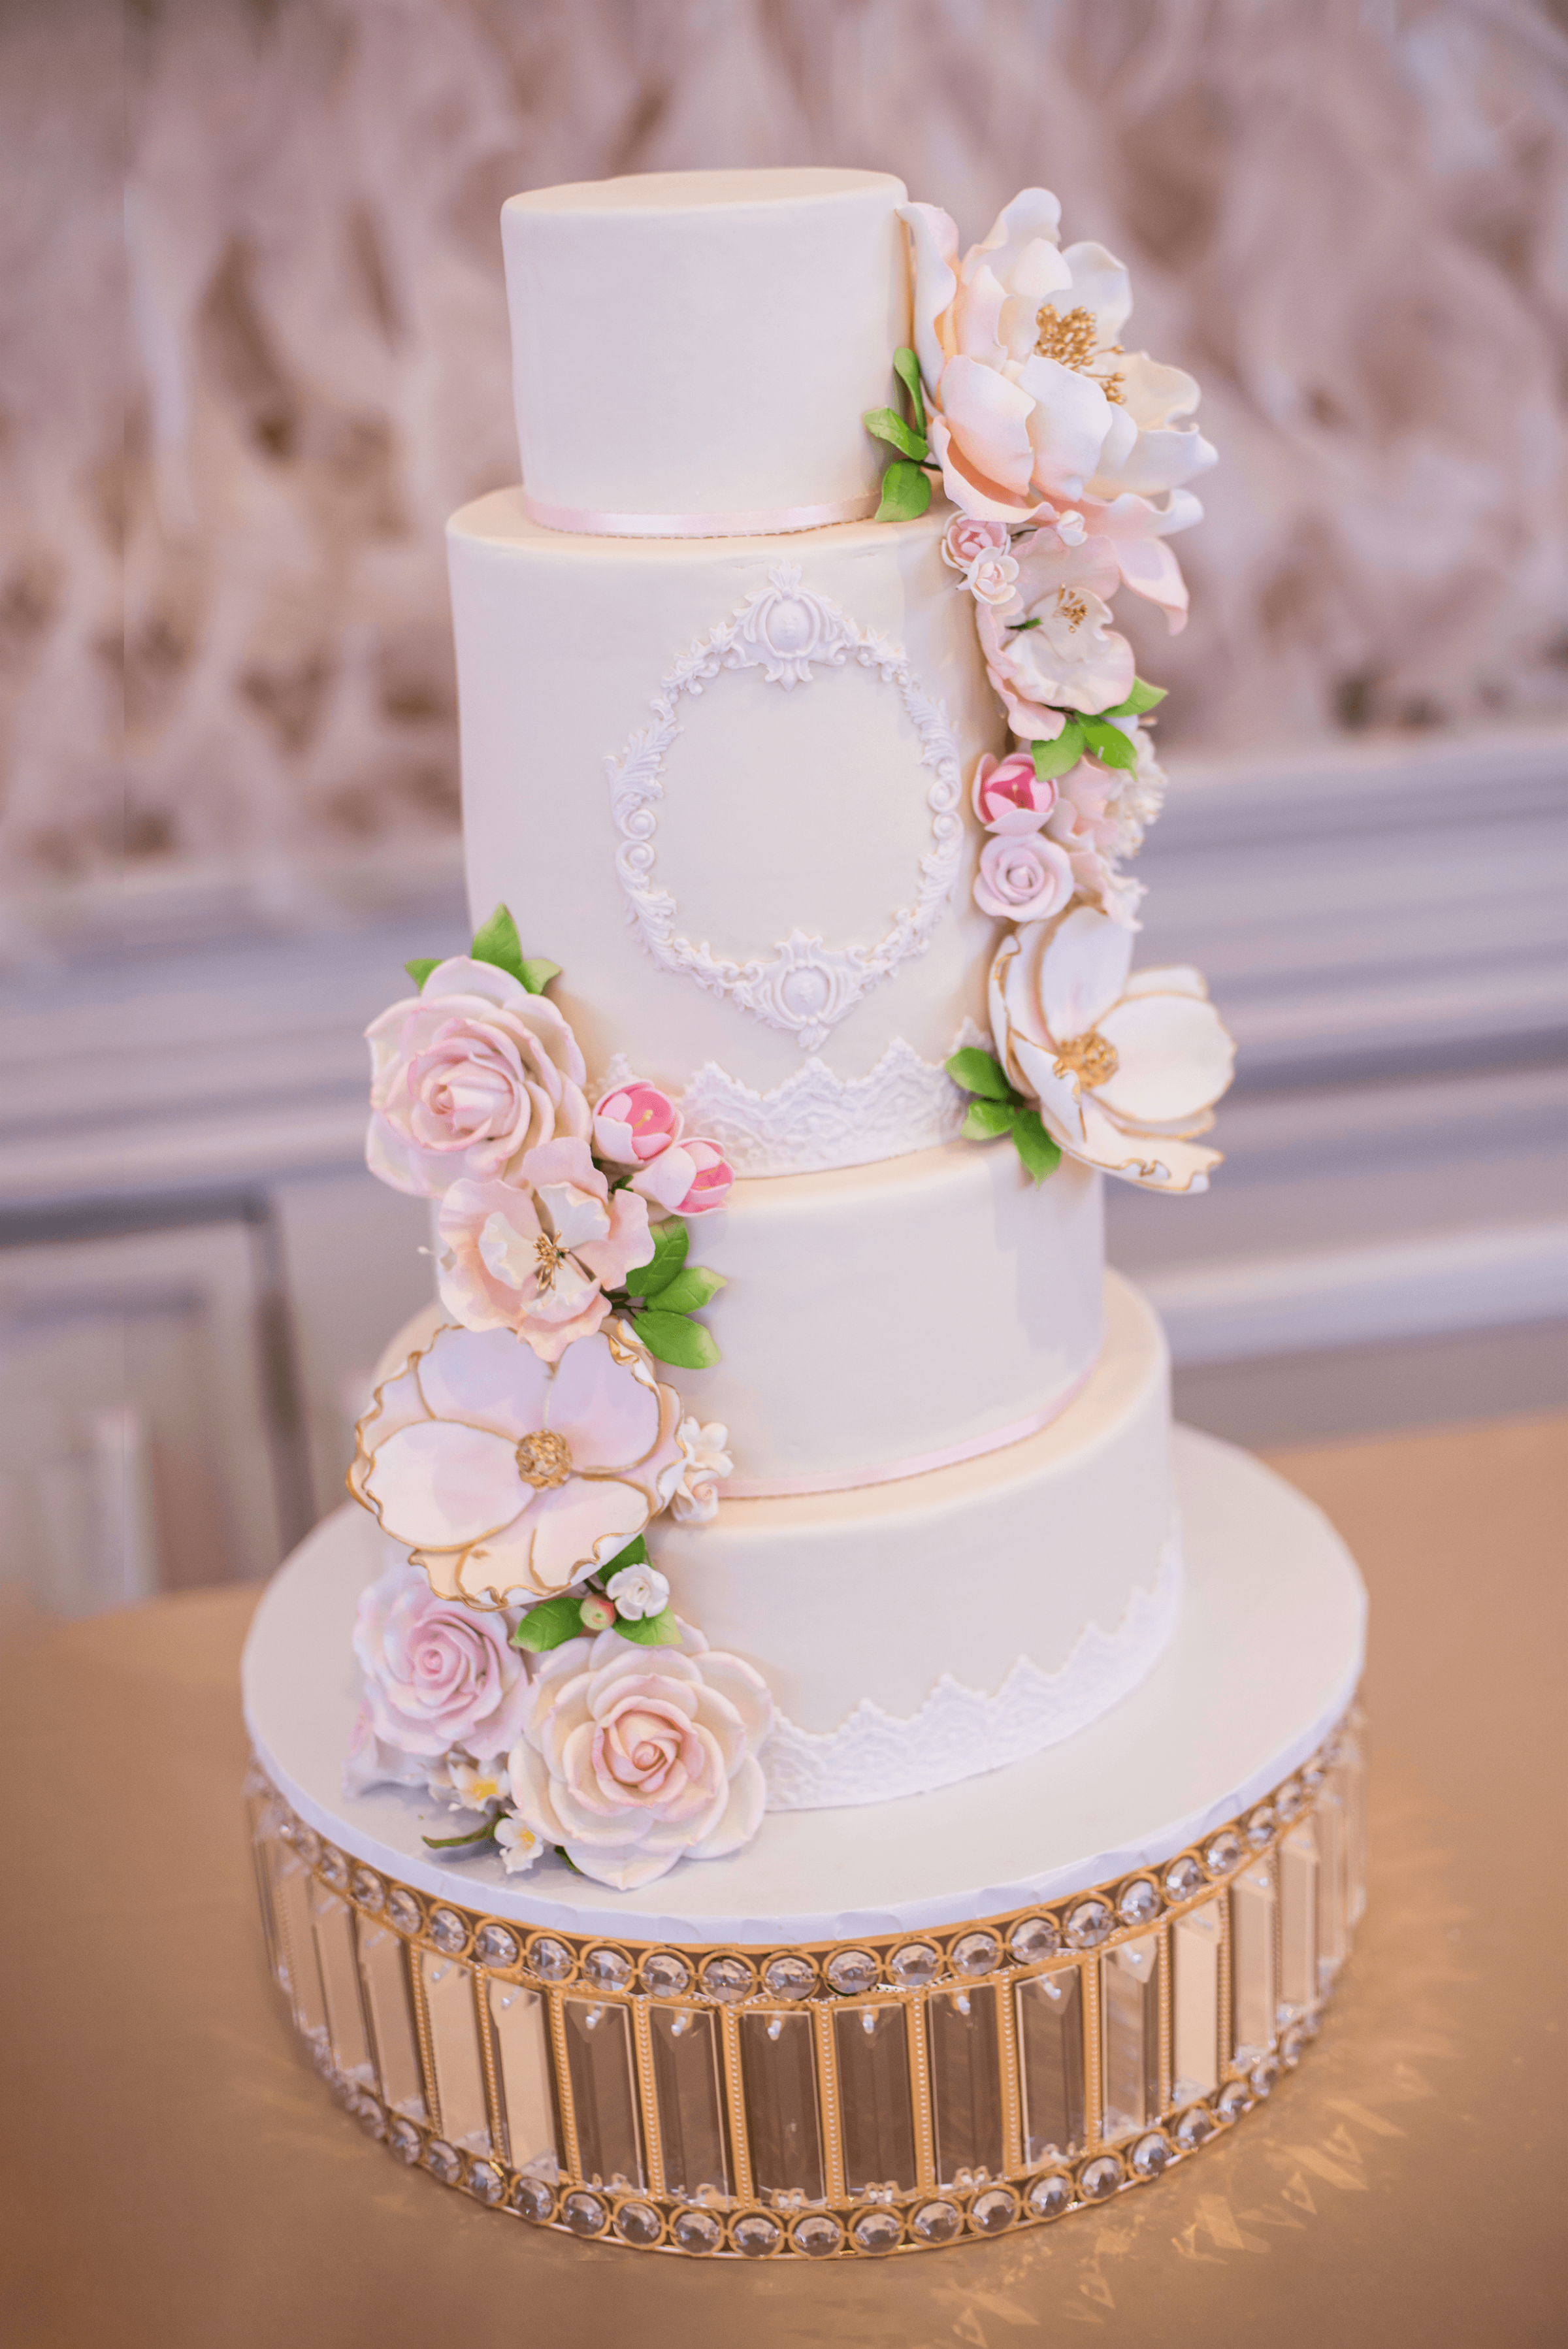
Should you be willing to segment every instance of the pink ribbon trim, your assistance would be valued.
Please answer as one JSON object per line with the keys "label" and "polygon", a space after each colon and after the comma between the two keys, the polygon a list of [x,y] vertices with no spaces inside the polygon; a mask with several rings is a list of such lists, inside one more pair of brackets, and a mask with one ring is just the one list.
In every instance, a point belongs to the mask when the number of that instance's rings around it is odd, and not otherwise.
{"label": "pink ribbon trim", "polygon": [[1067,1409],[1087,1385],[1096,1365],[1093,1361],[1047,1406],[1014,1423],[946,1448],[915,1455],[869,1470],[804,1475],[770,1480],[730,1477],[717,1487],[721,1497],[727,1499],[787,1497],[854,1490],[902,1480],[984,1456],[1040,1433]]}
{"label": "pink ribbon trim", "polygon": [[749,512],[687,514],[621,512],[556,506],[533,497],[525,486],[521,494],[528,518],[551,530],[578,534],[667,538],[697,538],[770,535],[809,530],[869,518],[876,510],[881,494],[874,491],[852,499],[817,505]]}

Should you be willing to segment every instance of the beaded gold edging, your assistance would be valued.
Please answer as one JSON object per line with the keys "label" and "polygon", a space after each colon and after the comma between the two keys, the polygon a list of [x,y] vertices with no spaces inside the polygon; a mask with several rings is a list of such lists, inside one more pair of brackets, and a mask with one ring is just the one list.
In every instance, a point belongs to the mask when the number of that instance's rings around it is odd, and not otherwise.
{"label": "beaded gold edging", "polygon": [[[318,2067],[355,2117],[399,2158],[491,2206],[581,2237],[691,2255],[828,2257],[918,2250],[1047,2222],[1159,2177],[1264,2100],[1315,2035],[1364,1904],[1364,1778],[1359,1715],[1353,1713],[1267,1798],[1168,1861],[1061,1900],[944,1929],[788,1947],[656,1944],[524,1928],[417,1894],[322,1841],[253,1766],[249,1789],[268,1954]],[[773,2043],[791,2020],[807,2022],[810,2092],[795,2116],[810,2178],[784,2187],[759,2174],[779,2157],[759,2139],[741,2025],[752,2017]],[[1078,2031],[1052,2089],[1072,2117],[1048,2144],[1029,2129],[1032,2076],[1019,1992],[1041,1978]],[[934,2005],[965,2047],[957,2137],[988,2113],[995,2166],[953,2159]],[[876,2095],[846,2115],[841,2073],[855,2023],[901,2043]],[[660,2074],[656,2033],[669,2044],[689,2033],[706,2105]],[[501,2049],[492,1985],[524,2010],[531,2033]],[[871,2143],[890,2178],[857,2177],[851,2124]],[[665,2106],[686,2168],[701,2159],[715,2175],[694,2187],[671,2168]],[[430,1969],[448,1984],[439,2021],[431,2013]],[[707,2150],[691,2154],[693,2112]]]}

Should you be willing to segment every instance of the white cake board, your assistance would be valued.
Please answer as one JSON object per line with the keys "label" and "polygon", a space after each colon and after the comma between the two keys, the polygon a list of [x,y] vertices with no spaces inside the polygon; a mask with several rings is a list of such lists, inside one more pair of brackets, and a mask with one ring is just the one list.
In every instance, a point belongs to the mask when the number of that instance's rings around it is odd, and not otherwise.
{"label": "white cake board", "polygon": [[[598,1888],[551,1855],[510,1879],[495,1856],[438,1865],[420,1838],[459,1832],[463,1822],[428,1795],[388,1786],[356,1797],[343,1792],[342,1767],[359,1700],[351,1635],[358,1593],[384,1563],[382,1537],[368,1515],[351,1504],[323,1523],[282,1568],[260,1602],[242,1665],[245,1718],[263,1768],[302,1818],[346,1852],[427,1894],[526,1926],[679,1943],[792,1944],[951,1925],[1051,1900],[1169,1858],[1264,1795],[1305,1760],[1349,1704],[1363,1668],[1366,1598],[1355,1564],[1322,1513],[1245,1453],[1180,1428],[1173,1449],[1187,1563],[1186,1597],[1173,1638],[1140,1687],[1084,1732],[1028,1759],[937,1791],[863,1808],[769,1814],[751,1846],[725,1860],[680,1863],[665,1878],[629,1893]],[[964,1603],[985,1604],[984,1575],[965,1574]]]}

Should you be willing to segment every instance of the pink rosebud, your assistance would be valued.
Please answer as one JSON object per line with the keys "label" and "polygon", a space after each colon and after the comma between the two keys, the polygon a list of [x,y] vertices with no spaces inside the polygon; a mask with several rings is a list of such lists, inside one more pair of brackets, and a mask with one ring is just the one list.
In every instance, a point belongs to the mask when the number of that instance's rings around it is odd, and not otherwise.
{"label": "pink rosebud", "polygon": [[736,1177],[717,1144],[704,1138],[689,1137],[673,1144],[634,1175],[630,1187],[671,1213],[687,1216],[709,1211],[723,1205]]}
{"label": "pink rosebud", "polygon": [[948,523],[942,544],[943,560],[949,567],[965,574],[975,562],[989,557],[1008,555],[1011,536],[1006,523],[999,520],[983,519],[959,514]]}
{"label": "pink rosebud", "polygon": [[1019,923],[1041,920],[1059,911],[1072,896],[1074,884],[1070,859],[1058,844],[1037,835],[1020,836],[1003,833],[990,840],[983,852],[974,888],[975,902],[988,915]]}
{"label": "pink rosebud", "polygon": [[1017,562],[1008,554],[979,556],[966,567],[964,576],[965,585],[978,602],[995,608],[1014,603],[1019,569]]}
{"label": "pink rosebud", "polygon": [[1056,781],[1038,778],[1031,754],[1016,751],[999,761],[988,753],[981,759],[974,780],[973,801],[977,814],[990,832],[1023,835],[1038,830],[1055,808],[1057,795]]}
{"label": "pink rosebud", "polygon": [[579,1611],[585,1630],[595,1635],[611,1628],[616,1620],[616,1609],[608,1599],[591,1593],[581,1601]]}
{"label": "pink rosebud", "polygon": [[601,1098],[593,1115],[594,1143],[600,1156],[616,1164],[640,1165],[656,1157],[680,1136],[681,1117],[667,1095],[641,1079],[635,1079]]}

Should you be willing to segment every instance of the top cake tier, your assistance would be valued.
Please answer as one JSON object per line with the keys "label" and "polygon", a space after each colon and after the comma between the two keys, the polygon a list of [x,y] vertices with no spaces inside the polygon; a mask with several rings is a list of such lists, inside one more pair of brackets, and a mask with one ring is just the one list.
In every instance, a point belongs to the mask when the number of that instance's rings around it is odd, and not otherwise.
{"label": "top cake tier", "polygon": [[509,200],[501,215],[524,493],[534,520],[555,529],[616,535],[727,535],[804,528],[870,515],[877,503],[880,454],[860,419],[891,397],[890,354],[909,340],[910,295],[904,232],[895,212],[907,191],[889,175],[832,169],[663,173],[533,191]]}

